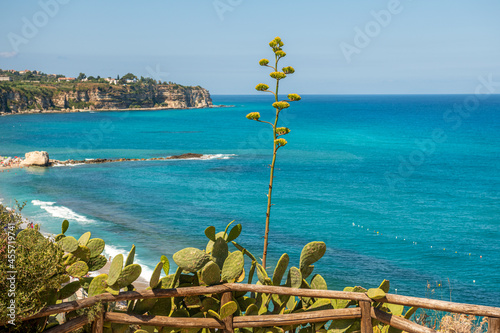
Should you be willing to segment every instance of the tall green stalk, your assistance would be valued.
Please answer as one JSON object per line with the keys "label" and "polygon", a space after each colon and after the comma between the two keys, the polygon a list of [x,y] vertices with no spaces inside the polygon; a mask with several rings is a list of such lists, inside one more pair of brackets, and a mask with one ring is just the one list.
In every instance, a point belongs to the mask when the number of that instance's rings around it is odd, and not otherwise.
{"label": "tall green stalk", "polygon": [[264,241],[264,245],[262,261],[262,265],[265,269],[266,265],[268,243],[268,239],[272,201],[272,193],[276,158],[278,149],[288,144],[286,140],[278,137],[289,133],[290,129],[286,127],[278,127],[279,113],[290,106],[289,102],[298,101],[302,98],[296,94],[289,94],[287,100],[279,101],[278,99],[279,81],[286,78],[287,74],[293,74],[295,71],[291,66],[283,67],[281,71],[278,71],[278,61],[287,55],[282,49],[284,44],[278,36],[269,43],[275,55],[275,66],[270,66],[268,59],[261,59],[258,63],[262,66],[268,67],[273,70],[270,74],[271,78],[276,79],[276,88],[274,92],[270,90],[268,85],[261,83],[256,86],[256,90],[271,93],[275,96],[275,101],[272,105],[276,111],[274,123],[266,121],[260,120],[260,113],[256,112],[249,113],[246,117],[251,120],[253,120],[271,125],[273,130],[273,155],[270,167],[270,177],[268,195]]}

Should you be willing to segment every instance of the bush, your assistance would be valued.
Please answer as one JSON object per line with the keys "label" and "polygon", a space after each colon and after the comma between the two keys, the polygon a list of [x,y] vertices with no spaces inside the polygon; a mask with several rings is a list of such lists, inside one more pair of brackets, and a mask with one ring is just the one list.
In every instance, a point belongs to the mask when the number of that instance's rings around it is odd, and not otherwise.
{"label": "bush", "polygon": [[46,305],[55,303],[57,294],[51,291],[60,289],[62,282],[68,279],[63,262],[63,251],[56,245],[42,235],[35,229],[26,229],[16,234],[17,228],[22,221],[19,211],[7,211],[5,207],[0,205],[2,227],[9,225],[6,229],[2,228],[0,239],[0,275],[0,290],[7,291],[0,293],[0,304],[11,304],[11,300],[15,299],[15,308],[0,307],[0,322],[13,321],[17,326],[7,325],[11,332],[37,332],[42,330],[46,322],[45,318],[28,321],[20,323],[20,318],[36,314]]}

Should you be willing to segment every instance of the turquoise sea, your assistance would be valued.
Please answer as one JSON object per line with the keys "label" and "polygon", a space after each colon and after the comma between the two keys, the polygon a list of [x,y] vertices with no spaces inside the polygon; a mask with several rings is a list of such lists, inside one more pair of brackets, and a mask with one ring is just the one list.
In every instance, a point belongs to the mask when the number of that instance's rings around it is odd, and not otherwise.
{"label": "turquoise sea", "polygon": [[[317,263],[315,272],[323,274],[331,290],[356,285],[375,288],[384,278],[391,280],[391,293],[450,300],[500,307],[500,95],[493,95],[472,105],[468,95],[391,95],[363,96],[307,95],[282,114],[282,124],[291,128],[287,146],[279,150],[271,216],[269,267],[273,265],[284,251],[297,266],[302,247],[309,241],[320,240],[327,244],[327,254]],[[214,104],[235,105],[227,108],[179,110],[28,115],[0,117],[0,155],[20,156],[29,151],[46,150],[53,159],[132,158],[162,157],[190,152],[207,154],[206,159],[130,162],[64,167],[19,169],[0,173],[0,197],[4,204],[13,205],[14,199],[27,203],[22,213],[40,224],[46,233],[58,233],[63,219],[70,220],[69,233],[78,236],[86,230],[107,241],[107,255],[127,252],[132,244],[137,245],[137,258],[148,274],[163,254],[169,256],[188,245],[203,248],[207,240],[202,231],[211,224],[221,231],[232,219],[244,226],[240,242],[257,255],[262,249],[272,143],[269,126],[245,119],[246,113],[258,111],[264,120],[273,117],[270,96],[254,96],[213,96]]]}

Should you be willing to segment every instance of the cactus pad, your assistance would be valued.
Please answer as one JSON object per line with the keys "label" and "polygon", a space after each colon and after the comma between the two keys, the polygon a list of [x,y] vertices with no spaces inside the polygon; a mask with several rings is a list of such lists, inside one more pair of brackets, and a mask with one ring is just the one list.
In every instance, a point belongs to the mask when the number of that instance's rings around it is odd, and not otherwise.
{"label": "cactus pad", "polygon": [[108,285],[106,281],[108,279],[108,275],[106,274],[102,274],[93,278],[91,282],[89,287],[88,292],[89,297],[95,296],[104,293],[108,287]]}
{"label": "cactus pad", "polygon": [[150,282],[150,286],[151,288],[155,288],[158,285],[159,281],[159,280],[163,266],[163,262],[159,262],[156,266],[151,276]]}
{"label": "cactus pad", "polygon": [[390,288],[390,281],[384,279],[378,288],[382,289],[385,293],[388,293]]}
{"label": "cactus pad", "polygon": [[257,263],[256,265],[257,269],[257,274],[259,282],[263,285],[265,284],[265,279],[268,278],[267,272],[265,270],[262,265]]}
{"label": "cactus pad", "polygon": [[125,263],[125,267],[126,266],[133,264],[135,255],[135,249],[136,249],[135,245],[132,245],[131,249],[128,255],[127,256]]}
{"label": "cactus pad", "polygon": [[291,267],[288,274],[287,281],[286,285],[292,288],[300,288],[303,278],[302,280],[302,275],[299,269],[295,267]]}
{"label": "cactus pad", "polygon": [[299,268],[302,270],[312,264],[319,260],[325,254],[326,250],[326,246],[324,242],[312,242],[305,245],[301,253],[300,260],[300,264]]}
{"label": "cactus pad", "polygon": [[311,283],[311,288],[314,289],[327,290],[327,284],[323,277],[321,275],[317,274],[312,278]]}
{"label": "cactus pad", "polygon": [[84,277],[88,272],[88,267],[86,263],[82,261],[77,261],[67,268],[67,271],[70,276],[76,277],[81,278],[79,277]]}
{"label": "cactus pad", "polygon": [[310,276],[310,275],[313,271],[314,269],[314,265],[310,265],[306,267],[301,270],[302,276],[305,279]]}
{"label": "cactus pad", "polygon": [[79,245],[84,246],[86,246],[91,236],[91,232],[87,232],[83,234],[82,234],[78,241]]}
{"label": "cactus pad", "polygon": [[78,247],[79,246],[78,242],[74,237],[70,236],[66,237],[65,237],[59,240],[57,243],[63,251],[67,252],[71,252],[75,251]]}
{"label": "cactus pad", "polygon": [[236,299],[240,308],[241,309],[245,309],[252,304],[255,304],[256,302],[257,301],[253,298],[245,296],[243,296]]}
{"label": "cactus pad", "polygon": [[208,312],[210,310],[214,311],[218,311],[219,307],[219,301],[216,299],[212,297],[207,297],[202,300],[202,306],[201,310],[204,312]]}
{"label": "cactus pad", "polygon": [[245,316],[257,315],[258,311],[258,308],[256,304],[252,304],[248,306],[245,311]]}
{"label": "cactus pad", "polygon": [[221,279],[221,272],[219,266],[215,263],[211,261],[210,261],[203,267],[200,273],[201,281],[203,284],[208,285],[213,285],[219,283]]}
{"label": "cactus pad", "polygon": [[125,267],[120,274],[120,275],[116,281],[116,284],[120,287],[118,288],[123,288],[129,285],[133,282],[140,276],[142,269],[140,265],[136,264],[132,264]]}
{"label": "cactus pad", "polygon": [[153,307],[149,312],[151,315],[160,316],[167,316],[170,314],[171,310],[171,305],[172,303],[170,298],[160,298],[162,299],[158,299],[156,303]]}
{"label": "cactus pad", "polygon": [[242,228],[241,224],[238,224],[232,228],[227,237],[226,242],[228,243],[234,240],[241,234]]}
{"label": "cactus pad", "polygon": [[114,285],[119,277],[122,271],[123,263],[123,255],[119,254],[114,257],[110,266],[109,272],[109,276],[107,280],[108,285]]}
{"label": "cactus pad", "polygon": [[281,281],[285,273],[289,263],[289,258],[288,254],[284,253],[279,260],[275,268],[273,275],[273,285],[278,286],[281,284]]}
{"label": "cactus pad", "polygon": [[78,281],[74,281],[66,285],[60,290],[58,295],[58,299],[62,300],[68,298],[81,288],[81,286],[80,281],[76,280]]}
{"label": "cactus pad", "polygon": [[388,303],[384,303],[382,307],[382,309],[387,311],[387,310],[392,314],[398,316],[402,316],[402,314],[404,310],[404,306],[402,305]]}
{"label": "cactus pad", "polygon": [[184,303],[185,305],[188,309],[199,308],[202,306],[202,302],[201,302],[199,297],[197,296],[189,296],[184,298]]}
{"label": "cactus pad", "polygon": [[214,226],[210,226],[205,229],[205,234],[208,239],[214,242],[215,242],[216,239],[215,238],[216,230]]}
{"label": "cactus pad", "polygon": [[62,223],[61,231],[63,231],[60,233],[64,234],[65,234],[65,233],[67,230],[69,226],[69,222],[68,220],[64,220]]}
{"label": "cactus pad", "polygon": [[87,262],[87,263],[89,267],[89,271],[96,271],[102,268],[106,265],[107,261],[107,260],[104,256],[100,255],[99,256],[92,258],[90,258]]}
{"label": "cactus pad", "polygon": [[90,252],[89,248],[85,246],[79,245],[77,249],[71,253],[76,257],[80,259],[79,260],[87,262],[90,258]]}
{"label": "cactus pad", "polygon": [[228,246],[226,242],[223,238],[218,238],[214,243],[212,253],[212,257],[213,257],[216,264],[221,268],[223,267],[225,261],[228,256]]}
{"label": "cactus pad", "polygon": [[167,277],[169,274],[170,264],[168,258],[164,255],[162,255],[160,261],[163,262],[163,270]]}
{"label": "cactus pad", "polygon": [[206,263],[210,260],[210,256],[205,252],[201,250],[194,248],[186,248],[179,251],[174,254],[173,257],[174,262],[181,268],[189,272],[195,272],[203,268]]}
{"label": "cactus pad", "polygon": [[222,319],[222,320],[233,314],[237,311],[238,307],[238,306],[235,301],[231,301],[221,306],[220,313],[220,319]]}
{"label": "cactus pad", "polygon": [[242,252],[238,251],[234,251],[234,252],[230,254],[224,262],[223,268],[221,274],[221,278],[223,281],[232,282],[236,281],[241,275],[243,271],[244,265],[244,257]]}
{"label": "cactus pad", "polygon": [[370,298],[374,300],[378,300],[384,298],[386,294],[382,289],[378,288],[370,288],[366,293],[366,295]]}
{"label": "cactus pad", "polygon": [[153,299],[148,299],[138,300],[135,304],[134,308],[132,312],[135,314],[142,315],[147,312],[153,309],[157,301],[157,299],[151,298]]}
{"label": "cactus pad", "polygon": [[93,258],[99,256],[102,252],[104,250],[105,244],[104,240],[103,240],[99,238],[94,238],[90,240],[89,240],[86,246],[89,248],[90,252],[90,258]]}

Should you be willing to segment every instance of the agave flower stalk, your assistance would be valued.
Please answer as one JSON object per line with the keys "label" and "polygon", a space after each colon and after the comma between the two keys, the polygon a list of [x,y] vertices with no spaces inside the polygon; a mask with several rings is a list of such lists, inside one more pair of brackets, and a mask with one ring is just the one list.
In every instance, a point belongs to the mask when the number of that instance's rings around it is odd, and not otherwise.
{"label": "agave flower stalk", "polygon": [[256,112],[249,113],[246,117],[251,120],[266,123],[272,126],[273,134],[273,155],[270,167],[270,179],[269,183],[265,230],[264,239],[264,246],[262,260],[262,265],[265,269],[266,265],[270,219],[272,200],[272,194],[275,166],[278,149],[285,146],[287,142],[285,139],[277,137],[289,134],[290,129],[286,127],[278,127],[279,113],[290,106],[289,102],[298,101],[302,98],[296,94],[288,94],[288,100],[279,101],[278,94],[280,80],[286,78],[288,74],[293,74],[295,71],[291,66],[283,67],[280,72],[278,68],[278,61],[287,55],[282,49],[284,44],[279,37],[275,37],[269,44],[274,53],[275,61],[275,66],[269,65],[269,60],[265,59],[261,59],[258,63],[262,66],[272,68],[270,75],[276,82],[276,86],[275,91],[271,91],[267,84],[261,83],[256,86],[256,90],[266,92],[273,93],[275,101],[272,105],[275,109],[275,117],[274,122],[260,120],[260,113]]}

